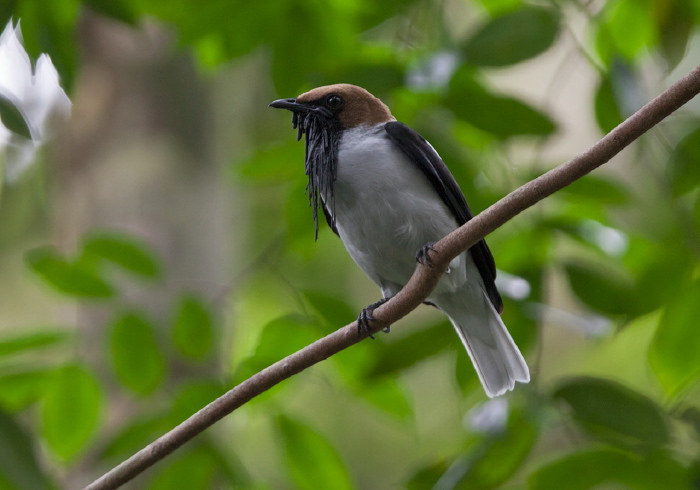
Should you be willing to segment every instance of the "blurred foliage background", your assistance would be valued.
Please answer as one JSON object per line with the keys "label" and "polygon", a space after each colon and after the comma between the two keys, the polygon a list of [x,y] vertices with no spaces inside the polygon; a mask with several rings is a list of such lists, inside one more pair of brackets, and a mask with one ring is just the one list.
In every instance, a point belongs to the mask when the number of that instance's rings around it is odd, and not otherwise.
{"label": "blurred foliage background", "polygon": [[[438,149],[477,212],[537,175],[583,151],[641,105],[693,68],[700,56],[698,0],[385,0],[174,1],[148,0],[2,0],[0,23],[20,19],[25,45],[32,58],[49,53],[74,104],[71,122],[20,180],[3,185],[0,208],[0,489],[76,488],[85,485],[254,372],[347,323],[381,294],[350,260],[336,236],[324,228],[314,244],[311,215],[304,192],[303,145],[295,141],[288,115],[267,109],[269,101],[338,81],[362,85],[388,103],[397,118],[418,130]],[[700,480],[700,108],[696,100],[604,167],[521,215],[489,236],[506,301],[504,319],[531,366],[533,381],[494,401],[487,400],[464,350],[446,319],[426,306],[375,340],[364,342],[287,381],[242,408],[129,484],[127,488],[342,488],[475,489],[698,488]]]}

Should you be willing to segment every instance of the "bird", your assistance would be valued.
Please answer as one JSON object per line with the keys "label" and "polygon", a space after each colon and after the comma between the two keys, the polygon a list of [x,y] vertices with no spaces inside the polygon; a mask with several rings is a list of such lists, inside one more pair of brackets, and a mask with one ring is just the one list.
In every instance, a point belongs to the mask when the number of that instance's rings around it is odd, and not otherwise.
{"label": "bird", "polygon": [[[368,321],[375,319],[371,312],[402,289],[414,272],[417,261],[432,266],[429,251],[434,250],[434,243],[472,218],[472,213],[458,184],[433,146],[407,125],[397,121],[386,104],[362,87],[344,83],[317,87],[294,98],[274,100],[269,107],[291,110],[293,127],[299,140],[305,135],[305,172],[308,177],[307,191],[318,238],[319,207],[333,232],[339,236],[352,259],[381,290],[382,298],[360,311],[357,328],[369,335]],[[516,381],[526,383],[530,380],[528,366],[501,318],[503,303],[495,284],[496,272],[495,261],[484,239],[453,260],[426,302],[447,315],[468,353],[487,396],[495,397],[513,389]]]}

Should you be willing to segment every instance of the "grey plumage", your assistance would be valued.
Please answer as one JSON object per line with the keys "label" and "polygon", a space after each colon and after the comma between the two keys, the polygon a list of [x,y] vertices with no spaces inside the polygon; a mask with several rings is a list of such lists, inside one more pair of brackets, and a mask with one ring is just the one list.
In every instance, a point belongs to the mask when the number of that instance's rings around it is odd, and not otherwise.
{"label": "grey plumage", "polygon": [[[437,241],[471,218],[471,212],[455,181],[432,146],[409,128],[395,121],[383,103],[361,88],[343,84],[315,89],[294,99],[273,102],[271,106],[289,109],[296,113],[302,113],[338,137],[337,150],[322,157],[338,159],[332,165],[335,176],[331,186],[321,184],[310,192],[318,191],[326,217],[356,263],[380,288],[385,299],[395,295],[407,282],[415,269],[415,253],[427,243]],[[500,318],[501,300],[495,286],[495,264],[484,241],[451,261],[449,269],[428,299],[449,317],[472,360],[487,395],[496,396],[514,388],[515,381],[529,382],[529,372],[525,361]],[[311,140],[320,136],[307,133],[307,149]]]}
{"label": "grey plumage", "polygon": [[[372,127],[358,127],[344,132],[340,142],[338,158],[338,175],[335,183],[336,209],[335,221],[338,232],[350,256],[372,280],[380,286],[384,297],[392,297],[406,284],[415,269],[415,254],[425,243],[439,240],[457,227],[457,222],[420,170],[407,159],[386,137],[384,128],[382,124]],[[497,396],[514,387],[515,381],[529,382],[528,367],[488,297],[483,280],[470,254],[464,253],[452,261],[450,268],[428,299],[449,317],[472,360],[488,396]]]}

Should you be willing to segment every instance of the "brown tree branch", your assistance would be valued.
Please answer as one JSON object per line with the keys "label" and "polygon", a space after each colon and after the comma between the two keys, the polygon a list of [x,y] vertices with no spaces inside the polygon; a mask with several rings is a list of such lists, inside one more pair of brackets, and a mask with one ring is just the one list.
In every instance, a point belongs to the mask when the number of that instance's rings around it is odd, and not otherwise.
{"label": "brown tree branch", "polygon": [[[399,320],[421,304],[434,288],[452,259],[524,210],[602,165],[651,128],[700,93],[700,65],[693,71],[646,105],[585,152],[517,189],[435,244],[436,253],[430,254],[434,268],[419,265],[407,285],[395,297],[373,312],[377,320],[371,323],[373,333]],[[114,489],[127,482],[210,426],[250,400],[284,380],[362,340],[355,321],[270,366],[240,384],[196,413],[176,427],[86,487],[90,490]]]}

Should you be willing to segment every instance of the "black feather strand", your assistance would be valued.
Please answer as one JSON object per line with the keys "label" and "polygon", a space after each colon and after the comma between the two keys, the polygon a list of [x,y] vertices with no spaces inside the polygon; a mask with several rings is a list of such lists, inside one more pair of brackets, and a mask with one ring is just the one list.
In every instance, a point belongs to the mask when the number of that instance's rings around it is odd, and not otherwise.
{"label": "black feather strand", "polygon": [[318,207],[325,204],[331,215],[330,227],[335,228],[335,190],[334,185],[337,175],[337,157],[340,138],[340,123],[324,111],[318,111],[294,112],[292,120],[293,128],[298,130],[297,138],[299,141],[304,133],[306,135],[305,144],[305,172],[308,177],[307,191],[315,225],[315,237],[317,240],[319,227],[318,220]]}

